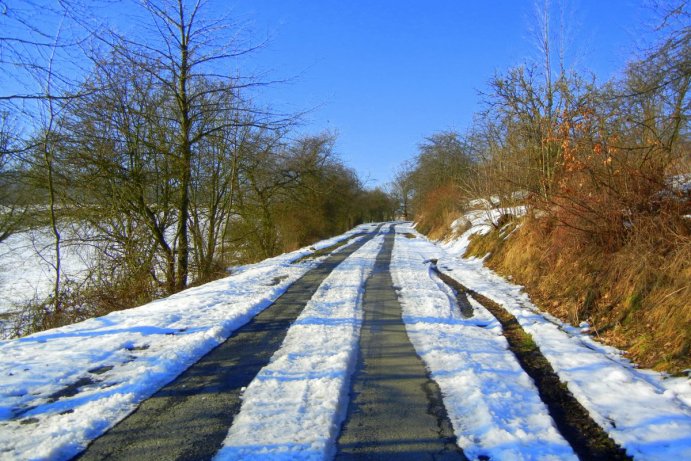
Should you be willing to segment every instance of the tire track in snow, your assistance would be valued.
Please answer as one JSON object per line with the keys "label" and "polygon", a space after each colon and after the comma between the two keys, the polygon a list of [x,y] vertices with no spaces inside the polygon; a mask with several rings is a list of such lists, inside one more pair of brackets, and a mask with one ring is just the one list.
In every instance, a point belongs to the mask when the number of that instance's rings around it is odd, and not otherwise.
{"label": "tire track in snow", "polygon": [[602,428],[596,424],[585,408],[578,402],[558,376],[532,339],[519,324],[516,318],[498,304],[474,291],[467,288],[457,281],[433,267],[433,271],[446,284],[465,296],[465,292],[481,304],[501,323],[504,336],[507,340],[512,351],[525,371],[533,379],[543,401],[547,406],[560,432],[582,460],[605,461],[631,460],[624,450],[614,442]]}
{"label": "tire track in snow", "polygon": [[365,281],[369,276],[384,239],[381,234],[357,251],[327,277],[289,330],[281,347],[273,356],[270,363],[260,371],[244,393],[242,407],[229,431],[223,447],[216,457],[215,461],[285,459],[314,460],[328,459],[333,455],[334,441],[345,412],[349,379],[357,354],[357,345],[362,317],[362,297]]}
{"label": "tire track in snow", "polygon": [[397,236],[391,264],[391,273],[397,288],[408,336],[439,386],[459,444],[470,460],[575,460],[576,456],[566,440],[557,431],[547,408],[541,400],[534,384],[510,351],[497,321],[489,312],[472,300],[470,302],[475,312],[471,319],[463,317],[451,290],[432,275],[425,261],[441,257],[440,250],[416,232],[417,238],[406,238],[401,234],[414,231],[406,226],[400,226],[401,235]]}
{"label": "tire track in snow", "polygon": [[520,325],[533,339],[560,379],[597,424],[606,431],[611,438],[637,460],[662,461],[691,458],[691,429],[690,384],[688,378],[671,378],[651,370],[637,369],[616,349],[599,343],[589,336],[541,311],[532,302],[521,286],[513,284],[483,265],[482,259],[456,257],[463,254],[471,234],[477,231],[476,227],[468,230],[453,244],[443,245],[454,250],[452,254],[438,247],[436,251],[430,250],[439,260],[439,269],[448,275],[500,305],[514,317]]}

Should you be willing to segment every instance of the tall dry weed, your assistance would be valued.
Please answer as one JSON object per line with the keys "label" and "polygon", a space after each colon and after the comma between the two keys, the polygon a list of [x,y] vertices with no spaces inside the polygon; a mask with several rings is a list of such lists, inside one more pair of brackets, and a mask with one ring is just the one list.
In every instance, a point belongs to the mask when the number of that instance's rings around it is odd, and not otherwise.
{"label": "tall dry weed", "polygon": [[462,210],[463,196],[459,189],[452,184],[446,184],[431,191],[422,197],[422,203],[419,204],[419,211],[416,216],[417,229],[434,239],[441,238],[447,231],[450,225],[458,216]]}

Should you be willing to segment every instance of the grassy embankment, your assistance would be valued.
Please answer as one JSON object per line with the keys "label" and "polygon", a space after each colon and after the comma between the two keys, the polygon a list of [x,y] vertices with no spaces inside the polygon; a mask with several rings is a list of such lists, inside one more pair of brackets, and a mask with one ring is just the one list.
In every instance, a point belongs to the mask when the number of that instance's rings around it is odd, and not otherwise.
{"label": "grassy embankment", "polygon": [[552,220],[527,216],[518,220],[505,220],[487,235],[474,235],[465,256],[486,257],[485,264],[502,275],[511,277],[514,282],[523,285],[533,301],[542,309],[574,325],[587,321],[597,339],[626,351],[628,356],[640,366],[675,373],[691,368],[691,234],[688,220],[676,226],[665,226],[653,221],[637,227],[625,244],[613,251],[603,251],[598,244],[569,239],[562,228]]}

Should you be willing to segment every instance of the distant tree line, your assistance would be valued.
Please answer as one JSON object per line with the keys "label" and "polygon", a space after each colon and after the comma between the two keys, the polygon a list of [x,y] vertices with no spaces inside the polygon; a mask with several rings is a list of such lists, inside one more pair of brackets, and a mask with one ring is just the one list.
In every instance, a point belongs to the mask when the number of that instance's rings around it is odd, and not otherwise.
{"label": "distant tree line", "polygon": [[[0,95],[0,241],[30,227],[49,227],[53,240],[54,290],[49,300],[40,300],[19,322],[16,333],[51,327],[107,311],[136,305],[224,275],[229,265],[254,261],[298,248],[344,231],[364,221],[392,219],[395,206],[382,190],[367,190],[354,171],[340,160],[334,149],[335,136],[329,133],[294,136],[295,116],[277,114],[250,101],[251,89],[265,84],[232,71],[234,59],[255,49],[234,42],[235,30],[227,20],[211,18],[204,2],[142,0],[136,4],[145,23],[136,38],[88,22],[88,5],[66,0],[49,10],[62,25],[55,30],[37,29],[30,18],[42,4],[27,3],[22,9],[0,1],[6,22],[17,35],[2,39],[4,77],[32,80],[31,91],[20,88]],[[68,227],[72,244],[90,245],[97,250],[88,279],[77,284],[64,279],[61,252]],[[77,53],[87,69],[76,78],[73,74],[73,55]],[[69,37],[63,31],[64,23],[71,27]]]}

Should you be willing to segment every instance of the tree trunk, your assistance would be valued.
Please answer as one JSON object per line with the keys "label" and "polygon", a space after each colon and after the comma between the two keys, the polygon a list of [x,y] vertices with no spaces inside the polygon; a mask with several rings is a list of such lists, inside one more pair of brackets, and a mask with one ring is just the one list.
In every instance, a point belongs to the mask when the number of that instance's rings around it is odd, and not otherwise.
{"label": "tree trunk", "polygon": [[181,164],[180,179],[180,199],[178,209],[178,227],[177,231],[178,247],[176,285],[176,291],[184,289],[187,285],[188,277],[189,253],[189,242],[188,229],[190,198],[190,187],[192,167],[191,124],[191,106],[188,94],[189,75],[188,34],[185,25],[187,24],[184,15],[184,9],[181,5],[179,9],[180,19],[180,73],[178,79],[178,102],[181,119],[181,132],[180,155]]}

